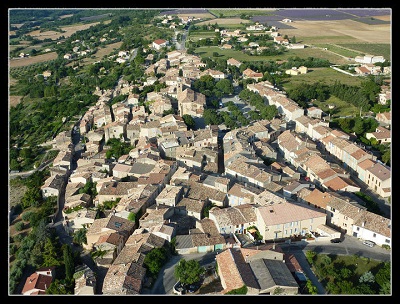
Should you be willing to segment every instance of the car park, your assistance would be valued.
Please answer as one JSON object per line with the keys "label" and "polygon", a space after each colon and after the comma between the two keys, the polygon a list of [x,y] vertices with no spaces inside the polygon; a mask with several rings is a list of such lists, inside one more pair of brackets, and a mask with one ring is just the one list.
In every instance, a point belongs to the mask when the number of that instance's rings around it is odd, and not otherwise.
{"label": "car park", "polygon": [[343,241],[339,238],[334,238],[329,241],[332,243],[340,243]]}
{"label": "car park", "polygon": [[375,246],[375,243],[373,241],[365,240],[363,242],[364,245],[371,247],[371,248]]}

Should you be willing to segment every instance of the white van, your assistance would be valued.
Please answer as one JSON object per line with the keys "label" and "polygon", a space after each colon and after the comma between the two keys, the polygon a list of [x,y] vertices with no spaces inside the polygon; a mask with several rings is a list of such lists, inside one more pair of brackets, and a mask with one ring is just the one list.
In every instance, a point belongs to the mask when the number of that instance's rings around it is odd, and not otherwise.
{"label": "white van", "polygon": [[373,241],[365,240],[363,242],[364,245],[371,247],[371,248],[375,246],[375,243]]}

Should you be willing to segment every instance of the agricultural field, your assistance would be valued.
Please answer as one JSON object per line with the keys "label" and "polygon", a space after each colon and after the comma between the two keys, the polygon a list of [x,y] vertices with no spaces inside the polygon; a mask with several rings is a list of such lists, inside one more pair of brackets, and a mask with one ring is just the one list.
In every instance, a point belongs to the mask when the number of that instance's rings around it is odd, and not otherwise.
{"label": "agricultural field", "polygon": [[337,44],[342,47],[356,51],[357,51],[362,54],[368,54],[379,55],[383,56],[387,60],[391,60],[391,46],[390,44],[368,43],[350,43],[346,44]]}
{"label": "agricultural field", "polygon": [[[66,38],[70,37],[73,34],[78,31],[79,31],[87,29],[92,26],[99,24],[101,22],[93,22],[95,23],[83,24],[77,24],[72,26],[68,26],[62,27],[61,28],[64,32],[49,31],[41,32],[39,31],[41,30],[36,30],[28,33],[26,34],[31,36],[42,40],[43,39],[48,38],[54,40],[58,39],[59,37],[63,36]],[[103,22],[106,24],[112,21],[110,20],[108,20]]]}
{"label": "agricultural field", "polygon": [[222,58],[228,59],[232,57],[240,61],[245,61],[249,62],[254,61],[265,61],[286,60],[290,57],[297,56],[304,59],[311,57],[329,60],[332,64],[347,64],[350,62],[341,56],[334,53],[323,51],[319,49],[313,48],[295,49],[289,50],[283,54],[274,56],[250,56],[240,51],[232,50],[228,50],[222,49],[218,47],[200,47],[196,48],[196,52],[199,56],[204,57],[213,57],[213,52],[217,52]]}
{"label": "agricultural field", "polygon": [[[82,59],[82,64],[85,65],[91,64],[94,62],[98,61],[104,57],[104,56],[109,54],[116,49],[119,49],[122,44],[122,42],[117,42],[115,43],[107,44],[105,48],[99,48],[97,52],[94,54],[94,58],[87,57]],[[68,65],[72,65],[72,62],[68,64]]]}
{"label": "agricultural field", "polygon": [[237,27],[241,26],[240,23],[254,23],[250,20],[249,20],[238,18],[215,18],[213,19],[196,23],[196,25],[213,24],[217,24],[223,26],[232,25],[239,26]]}
{"label": "agricultural field", "polygon": [[184,17],[191,16],[195,18],[207,19],[214,18],[216,17],[207,10],[208,9],[176,9],[174,10],[161,11],[160,15],[176,15],[179,17]]}
{"label": "agricultural field", "polygon": [[348,49],[344,43],[342,46],[341,46],[333,44],[329,43],[331,44],[315,44],[315,46],[322,48],[326,48],[330,51],[343,56],[348,57],[354,58],[354,57],[362,55],[361,54],[361,52]]}
{"label": "agricultural field", "polygon": [[44,62],[56,59],[58,55],[57,54],[56,52],[50,52],[45,54],[29,57],[21,58],[17,58],[9,60],[9,64],[10,68],[17,67],[26,66],[37,63],[42,62]]}
{"label": "agricultural field", "polygon": [[215,32],[209,31],[196,31],[191,33],[190,34],[189,39],[193,41],[197,41],[201,39],[211,38],[211,39],[215,37]]}
{"label": "agricultural field", "polygon": [[228,9],[230,8],[225,9],[212,9],[208,11],[216,16],[230,17],[239,16],[243,14],[248,15],[270,15],[275,13],[277,9],[242,9],[238,10],[233,8],[234,9]]}
{"label": "agricultural field", "polygon": [[390,24],[370,25],[352,20],[348,19],[343,20],[305,21],[300,20],[292,22],[290,25],[296,29],[280,29],[279,31],[282,36],[287,35],[290,37],[296,36],[297,41],[302,41],[301,43],[307,44],[322,43],[332,43],[336,44],[351,43],[369,43],[390,44],[391,35]]}

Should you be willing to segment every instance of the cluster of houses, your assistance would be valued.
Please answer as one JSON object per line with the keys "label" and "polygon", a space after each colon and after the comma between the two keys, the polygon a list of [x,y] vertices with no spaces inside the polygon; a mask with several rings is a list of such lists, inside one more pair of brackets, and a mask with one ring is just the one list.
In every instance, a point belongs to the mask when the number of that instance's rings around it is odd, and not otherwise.
{"label": "cluster of houses", "polygon": [[[293,275],[299,268],[294,257],[283,253],[273,245],[263,244],[256,248],[244,248],[235,234],[244,234],[255,240],[254,227],[258,230],[264,242],[289,239],[296,235],[328,239],[338,237],[342,233],[373,241],[377,244],[391,246],[391,220],[368,211],[357,198],[346,194],[360,190],[349,178],[353,173],[379,195],[387,198],[391,193],[391,176],[389,168],[376,161],[375,157],[349,140],[349,135],[331,128],[322,118],[322,111],[314,107],[306,111],[266,81],[246,85],[248,89],[261,95],[268,104],[277,106],[280,118],[257,121],[246,127],[229,131],[223,138],[223,162],[218,161],[221,150],[218,145],[218,126],[211,126],[198,130],[188,130],[181,116],[202,117],[206,104],[206,96],[191,89],[191,82],[206,74],[218,79],[226,77],[223,73],[209,69],[204,71],[199,57],[180,51],[167,52],[167,58],[147,66],[148,79],[160,71],[166,75],[156,80],[166,84],[166,88],[147,94],[146,100],[152,113],[148,114],[140,103],[138,94],[131,93],[133,86],[121,79],[115,89],[105,90],[97,89],[98,101],[88,109],[76,126],[85,141],[85,151],[77,161],[77,168],[71,171],[71,161],[75,153],[70,132],[61,132],[52,143],[59,152],[50,169],[51,174],[41,189],[44,197],[65,195],[64,217],[63,226],[69,234],[86,227],[87,244],[83,244],[85,249],[102,252],[95,260],[97,265],[106,269],[102,291],[104,295],[140,294],[151,283],[146,276],[144,257],[154,248],[162,248],[174,238],[176,251],[183,254],[224,250],[217,258],[218,270],[224,293],[246,285],[252,294],[272,294],[278,286],[287,294],[299,294],[299,287]],[[111,137],[132,144],[132,150],[117,159],[106,159],[107,142]],[[85,270],[76,284],[75,294],[96,294],[96,285],[92,274]],[[322,147],[342,162],[344,169],[325,161],[316,146]],[[97,195],[92,197],[79,191],[90,181],[96,184]],[[288,163],[275,162],[268,167],[262,162],[268,158],[276,158],[279,149]],[[99,218],[97,208],[110,201],[116,203],[112,210],[105,210],[105,217]],[[127,95],[126,99],[110,106],[106,103],[111,99],[122,94]],[[243,72],[243,77],[262,78],[255,72],[248,69]],[[230,58],[227,64],[240,65],[240,61]],[[173,108],[177,109],[178,114],[162,114]],[[139,217],[136,222],[131,220],[132,213]],[[290,130],[289,124],[295,122],[295,130]],[[209,217],[203,216],[207,208]]]}

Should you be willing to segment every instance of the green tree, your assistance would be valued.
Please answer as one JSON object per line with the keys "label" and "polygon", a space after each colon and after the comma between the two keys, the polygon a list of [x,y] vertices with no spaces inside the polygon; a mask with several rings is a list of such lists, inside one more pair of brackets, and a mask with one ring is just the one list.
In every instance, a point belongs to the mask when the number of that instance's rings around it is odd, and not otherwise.
{"label": "green tree", "polygon": [[227,294],[247,294],[248,289],[246,285],[243,285],[242,287],[235,289],[232,290],[226,293]]}
{"label": "green tree", "polygon": [[195,125],[195,122],[192,116],[188,114],[184,114],[182,117],[185,123],[189,129],[194,129]]}
{"label": "green tree", "polygon": [[376,283],[380,285],[383,288],[385,284],[391,280],[391,263],[389,262],[385,262],[382,268],[376,273],[375,278]]}
{"label": "green tree", "polygon": [[133,212],[130,212],[128,216],[128,220],[129,220],[135,223],[136,222],[136,218],[137,214]]}
{"label": "green tree", "polygon": [[60,295],[67,294],[73,294],[73,293],[68,287],[70,286],[64,282],[64,280],[55,279],[50,285],[48,289],[46,290],[46,294],[62,294]]}
{"label": "green tree", "polygon": [[222,91],[225,94],[231,94],[234,92],[234,88],[232,82],[227,79],[222,79],[218,81],[215,86],[218,90]]}
{"label": "green tree", "polygon": [[312,280],[307,279],[306,286],[307,290],[309,294],[317,294],[317,287],[314,285],[313,284],[311,281]]}
{"label": "green tree", "polygon": [[384,283],[381,285],[380,291],[379,289],[379,294],[390,294],[391,292],[391,285],[390,281],[388,281]]}
{"label": "green tree", "polygon": [[17,231],[21,231],[23,230],[25,226],[23,222],[21,221],[22,222],[17,222],[19,223],[15,224],[15,228]]}
{"label": "green tree", "polygon": [[47,239],[43,249],[43,266],[49,267],[52,266],[57,266],[61,265],[61,264],[58,257],[59,256],[58,249],[52,240],[53,239]]}
{"label": "green tree", "polygon": [[75,232],[73,236],[73,243],[81,245],[83,244],[87,244],[87,239],[86,235],[87,231],[86,227],[83,227]]}
{"label": "green tree", "polygon": [[387,150],[386,150],[382,156],[382,160],[386,165],[390,165],[391,155],[391,150],[389,149]]}
{"label": "green tree", "polygon": [[150,251],[145,257],[144,262],[144,264],[152,276],[157,276],[157,275],[164,264],[167,260],[168,256],[168,254],[165,248],[163,247],[161,248],[155,248]]}
{"label": "green tree", "polygon": [[32,187],[27,190],[21,200],[22,205],[24,209],[33,206],[37,207],[42,202],[42,198],[40,190],[40,188],[34,188]]}
{"label": "green tree", "polygon": [[307,251],[306,252],[306,258],[310,265],[313,265],[315,258],[317,255],[317,253],[315,251],[309,250]]}
{"label": "green tree", "polygon": [[189,285],[197,282],[200,281],[200,276],[205,273],[205,271],[204,267],[201,267],[199,262],[195,260],[191,260],[187,261],[185,259],[181,259],[178,264],[175,268],[174,272],[175,278],[181,282],[185,285]]}
{"label": "green tree", "polygon": [[73,279],[74,269],[75,269],[74,262],[74,258],[72,252],[71,246],[67,244],[68,245],[64,245],[63,250],[63,254],[65,269],[65,273],[66,277],[65,277],[67,281],[71,281]]}
{"label": "green tree", "polygon": [[360,276],[359,281],[361,283],[373,283],[375,282],[375,278],[371,271],[368,271],[364,273]]}
{"label": "green tree", "polygon": [[355,124],[353,129],[354,131],[357,135],[361,135],[361,134],[365,133],[365,128],[364,123],[362,119],[362,118],[357,117],[355,121]]}

